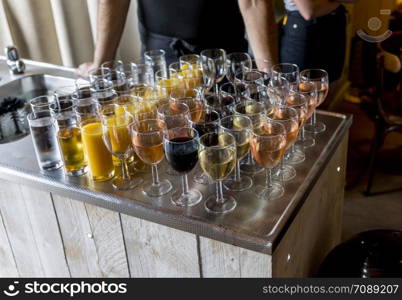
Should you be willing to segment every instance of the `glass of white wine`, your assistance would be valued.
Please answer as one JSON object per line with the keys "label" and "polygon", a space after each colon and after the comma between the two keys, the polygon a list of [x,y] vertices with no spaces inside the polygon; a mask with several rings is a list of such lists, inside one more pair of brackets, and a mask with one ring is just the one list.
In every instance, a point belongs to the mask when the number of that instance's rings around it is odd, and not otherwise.
{"label": "glass of white wine", "polygon": [[235,137],[236,141],[237,155],[236,166],[234,172],[234,177],[229,179],[225,180],[224,185],[228,190],[235,191],[243,191],[251,188],[253,184],[253,180],[248,176],[240,174],[240,161],[248,154],[250,149],[249,142],[250,134],[253,128],[251,120],[247,116],[241,115],[233,115],[225,117],[221,120],[221,127],[222,131],[231,133]]}
{"label": "glass of white wine", "polygon": [[223,195],[223,186],[222,181],[228,177],[235,167],[236,161],[236,140],[234,136],[227,132],[220,132],[218,133],[207,133],[200,138],[199,159],[201,167],[206,174],[213,180],[216,181],[216,195],[212,195],[208,197],[205,203],[205,207],[208,212],[220,214],[221,213],[226,213],[233,210],[236,206],[236,201],[234,197],[230,195]]}

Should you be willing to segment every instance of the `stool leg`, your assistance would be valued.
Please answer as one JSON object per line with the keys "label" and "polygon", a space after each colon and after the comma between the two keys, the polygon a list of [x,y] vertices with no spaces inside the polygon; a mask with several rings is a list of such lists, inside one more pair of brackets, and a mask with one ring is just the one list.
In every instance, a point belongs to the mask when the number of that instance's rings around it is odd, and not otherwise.
{"label": "stool leg", "polygon": [[367,197],[371,195],[371,189],[373,184],[375,172],[377,167],[377,162],[380,148],[382,147],[385,137],[385,129],[386,131],[384,124],[380,118],[377,118],[376,122],[375,131],[375,135],[371,146],[369,158],[370,159],[369,164],[368,172],[369,174],[368,181],[366,189],[364,193]]}

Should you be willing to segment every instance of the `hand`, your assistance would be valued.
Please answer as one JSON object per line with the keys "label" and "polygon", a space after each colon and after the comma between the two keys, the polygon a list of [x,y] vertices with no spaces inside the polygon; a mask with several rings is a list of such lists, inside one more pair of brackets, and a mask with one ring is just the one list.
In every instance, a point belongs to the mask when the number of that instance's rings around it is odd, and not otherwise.
{"label": "hand", "polygon": [[81,77],[86,78],[88,77],[88,72],[92,69],[100,67],[98,66],[100,65],[93,63],[95,62],[86,62],[82,64],[76,69],[76,73]]}

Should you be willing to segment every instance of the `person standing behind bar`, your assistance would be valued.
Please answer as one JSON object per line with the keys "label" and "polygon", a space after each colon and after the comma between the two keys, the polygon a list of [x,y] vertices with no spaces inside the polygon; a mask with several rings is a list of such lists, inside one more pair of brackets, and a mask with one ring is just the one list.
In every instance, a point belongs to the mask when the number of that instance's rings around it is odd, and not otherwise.
{"label": "person standing behind bar", "polygon": [[[142,52],[155,49],[162,49],[166,51],[166,59],[168,64],[177,59],[182,55],[192,53],[199,53],[202,49],[215,48],[222,48],[229,52],[247,52],[248,46],[245,36],[245,28],[252,48],[256,57],[268,60],[270,65],[277,63],[278,54],[277,45],[278,35],[274,15],[272,0],[144,0],[138,0],[138,12],[139,28],[142,45]],[[85,75],[89,69],[100,66],[104,61],[113,60],[123,31],[129,7],[130,0],[100,0],[98,9],[97,30],[97,39],[93,62],[89,62],[79,65],[78,74]]]}
{"label": "person standing behind bar", "polygon": [[345,7],[335,0],[283,0],[287,11],[282,23],[280,33],[280,62],[285,63],[293,63],[299,66],[300,70],[311,68],[318,68],[326,70],[329,74],[330,83],[340,78],[342,73],[345,58],[346,38],[346,11]]}

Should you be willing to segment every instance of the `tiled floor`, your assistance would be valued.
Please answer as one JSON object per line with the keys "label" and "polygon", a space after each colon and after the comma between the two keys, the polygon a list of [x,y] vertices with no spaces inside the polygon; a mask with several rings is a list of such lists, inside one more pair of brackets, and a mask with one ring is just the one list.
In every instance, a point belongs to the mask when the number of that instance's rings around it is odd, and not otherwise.
{"label": "tiled floor", "polygon": [[387,229],[402,230],[402,134],[398,133],[393,133],[388,136],[381,152],[380,165],[380,169],[375,178],[373,192],[381,191],[396,190],[395,192],[380,194],[374,196],[366,197],[362,193],[367,182],[367,177],[368,153],[374,128],[373,123],[361,109],[358,105],[344,102],[339,111],[346,113],[352,113],[354,117],[354,123],[350,131],[350,140],[348,158],[347,187],[345,195],[343,229],[343,240],[347,239],[357,233],[372,229]]}

